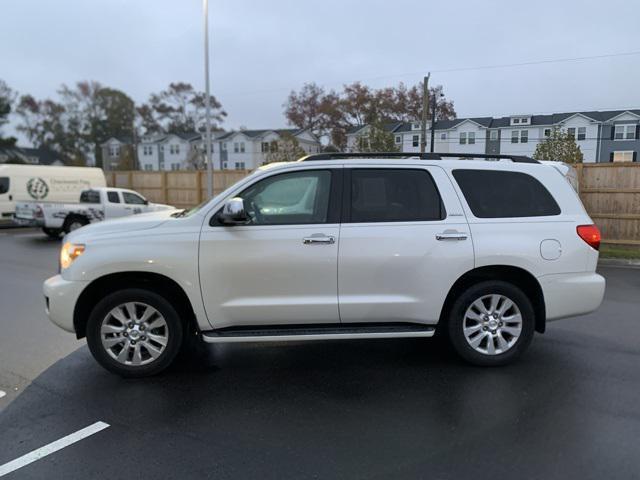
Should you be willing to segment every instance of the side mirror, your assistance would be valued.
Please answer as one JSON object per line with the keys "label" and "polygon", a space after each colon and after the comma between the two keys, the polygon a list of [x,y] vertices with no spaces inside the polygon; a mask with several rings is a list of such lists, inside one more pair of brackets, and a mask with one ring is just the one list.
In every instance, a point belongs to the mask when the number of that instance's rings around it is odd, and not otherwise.
{"label": "side mirror", "polygon": [[219,215],[219,220],[224,224],[229,225],[246,224],[248,221],[248,217],[245,210],[243,198],[236,197],[228,200],[224,205],[222,210]]}
{"label": "side mirror", "polygon": [[145,205],[149,205],[149,201],[146,199],[145,198],[144,203]]}

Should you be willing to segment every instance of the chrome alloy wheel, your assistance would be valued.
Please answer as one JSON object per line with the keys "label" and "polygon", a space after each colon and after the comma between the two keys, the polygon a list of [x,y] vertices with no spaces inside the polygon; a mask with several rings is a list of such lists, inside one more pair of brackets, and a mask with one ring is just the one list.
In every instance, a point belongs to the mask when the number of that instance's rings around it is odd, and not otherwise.
{"label": "chrome alloy wheel", "polygon": [[472,302],[465,314],[463,323],[464,335],[469,345],[476,351],[486,355],[496,355],[506,352],[516,343],[522,331],[522,315],[517,305],[506,296],[497,294],[483,296]]}
{"label": "chrome alloy wheel", "polygon": [[106,315],[101,324],[100,335],[102,346],[109,355],[123,365],[138,366],[149,364],[158,358],[167,347],[169,333],[167,323],[162,315],[153,307],[147,304],[139,302],[129,302],[118,305]]}

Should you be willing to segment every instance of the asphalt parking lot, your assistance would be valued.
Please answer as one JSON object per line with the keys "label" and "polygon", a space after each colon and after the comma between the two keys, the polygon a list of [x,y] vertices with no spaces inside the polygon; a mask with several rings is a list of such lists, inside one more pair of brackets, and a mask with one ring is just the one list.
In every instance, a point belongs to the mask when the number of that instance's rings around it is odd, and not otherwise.
{"label": "asphalt parking lot", "polygon": [[178,478],[403,478],[640,479],[640,269],[607,267],[599,269],[608,282],[604,305],[593,314],[550,324],[545,335],[537,335],[528,353],[517,364],[495,369],[472,368],[459,360],[439,341],[424,339],[212,346],[199,356],[185,357],[161,377],[127,381],[105,372],[93,361],[84,345],[48,323],[42,306],[41,281],[55,272],[58,244],[28,230],[0,231],[0,389],[10,394],[0,400],[0,467],[39,448],[100,422],[97,432],[8,474],[6,478]]}

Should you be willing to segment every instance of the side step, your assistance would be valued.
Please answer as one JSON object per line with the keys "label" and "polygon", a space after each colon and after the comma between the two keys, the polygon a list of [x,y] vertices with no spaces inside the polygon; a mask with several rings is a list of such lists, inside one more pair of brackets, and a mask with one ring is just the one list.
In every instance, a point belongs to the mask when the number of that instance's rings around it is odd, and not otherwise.
{"label": "side step", "polygon": [[381,323],[377,324],[365,323],[353,323],[351,324],[301,325],[274,325],[262,327],[232,327],[202,332],[202,339],[206,343],[258,342],[297,341],[348,339],[397,338],[422,337],[432,337],[436,331],[434,327],[421,324],[399,323]]}

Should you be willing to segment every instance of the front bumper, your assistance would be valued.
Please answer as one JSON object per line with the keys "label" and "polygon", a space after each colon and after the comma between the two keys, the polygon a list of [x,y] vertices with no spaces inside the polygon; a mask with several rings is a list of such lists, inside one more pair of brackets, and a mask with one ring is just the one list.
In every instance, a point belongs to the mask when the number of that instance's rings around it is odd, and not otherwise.
{"label": "front bumper", "polygon": [[602,302],[604,295],[606,282],[603,276],[593,272],[545,275],[539,278],[545,301],[546,315],[548,321],[590,313],[598,308]]}
{"label": "front bumper", "polygon": [[44,282],[43,289],[47,304],[46,311],[51,321],[61,328],[69,332],[74,333],[73,319],[75,306],[80,295],[86,286],[88,282],[70,281],[63,279],[61,275],[57,275],[48,279]]}

